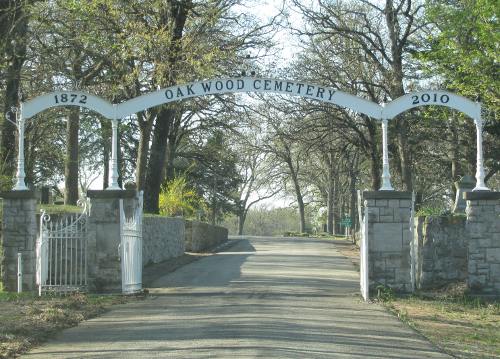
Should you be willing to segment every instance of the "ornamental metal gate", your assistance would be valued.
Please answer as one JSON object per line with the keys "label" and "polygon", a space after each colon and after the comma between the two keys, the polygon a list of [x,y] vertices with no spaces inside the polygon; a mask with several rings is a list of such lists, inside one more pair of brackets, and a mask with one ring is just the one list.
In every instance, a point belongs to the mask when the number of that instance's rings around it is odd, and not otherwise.
{"label": "ornamental metal gate", "polygon": [[132,214],[132,216],[127,218],[125,213],[122,199],[120,199],[120,227],[121,241],[119,248],[121,261],[122,283],[122,292],[125,294],[132,294],[142,291],[142,232],[143,190],[138,195],[138,200],[137,205]]}
{"label": "ornamental metal gate", "polygon": [[358,190],[358,209],[360,228],[361,237],[360,246],[360,288],[361,294],[364,300],[367,301],[369,300],[369,258],[368,235],[368,210],[366,202],[363,209],[362,205],[361,194]]}
{"label": "ornamental metal gate", "polygon": [[39,295],[50,292],[57,293],[64,293],[82,291],[87,291],[87,224],[89,204],[87,200],[78,200],[78,206],[82,207],[82,212],[53,221],[50,216],[45,210],[41,210],[40,221],[40,231],[37,240],[36,250],[37,262],[37,283],[39,290]]}

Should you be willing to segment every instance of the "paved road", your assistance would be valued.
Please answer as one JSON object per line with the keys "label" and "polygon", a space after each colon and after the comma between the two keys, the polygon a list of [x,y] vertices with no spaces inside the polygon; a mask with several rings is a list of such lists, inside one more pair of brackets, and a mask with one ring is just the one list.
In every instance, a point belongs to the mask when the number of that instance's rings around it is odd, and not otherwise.
{"label": "paved road", "polygon": [[151,289],[152,297],[140,302],[119,306],[111,312],[65,331],[50,343],[31,352],[26,358],[144,358],[157,357],[174,358],[444,358],[448,358],[424,339],[401,323],[378,305],[362,303],[359,296],[358,274],[348,259],[340,255],[331,242],[308,239],[248,238],[222,253],[201,259],[155,281]]}

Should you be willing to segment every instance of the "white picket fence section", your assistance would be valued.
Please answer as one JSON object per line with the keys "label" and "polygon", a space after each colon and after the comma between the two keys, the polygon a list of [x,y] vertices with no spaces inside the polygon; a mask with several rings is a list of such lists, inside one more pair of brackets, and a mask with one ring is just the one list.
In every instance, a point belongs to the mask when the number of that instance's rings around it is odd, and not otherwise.
{"label": "white picket fence section", "polygon": [[138,203],[131,217],[127,217],[125,213],[122,199],[120,199],[120,222],[121,236],[120,251],[122,280],[122,292],[125,294],[139,293],[142,289],[142,228],[143,206],[143,192],[141,191],[138,196]]}
{"label": "white picket fence section", "polygon": [[52,221],[50,215],[44,210],[41,211],[40,222],[40,231],[37,240],[36,250],[37,262],[37,283],[39,290],[39,295],[50,292],[63,293],[82,291],[87,291],[87,221],[89,204],[87,200],[80,200],[77,205],[83,207],[82,212],[71,216],[67,216],[56,221]]}
{"label": "white picket fence section", "polygon": [[[365,202],[363,213],[364,213],[360,221],[361,240],[360,243],[360,286],[361,294],[364,300],[367,301],[369,300],[369,257],[368,234],[368,209]],[[361,214],[361,200],[358,200],[358,207]]]}

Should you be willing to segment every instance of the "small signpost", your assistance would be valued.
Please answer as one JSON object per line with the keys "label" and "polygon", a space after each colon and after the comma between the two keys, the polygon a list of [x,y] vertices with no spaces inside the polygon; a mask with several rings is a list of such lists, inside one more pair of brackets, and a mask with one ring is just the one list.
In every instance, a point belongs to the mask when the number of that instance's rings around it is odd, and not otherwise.
{"label": "small signpost", "polygon": [[348,237],[350,232],[350,228],[352,227],[352,219],[349,217],[347,216],[342,219],[341,220],[341,225],[345,227],[345,236]]}
{"label": "small signpost", "polygon": [[341,225],[347,228],[353,227],[352,226],[352,219],[350,217],[346,217],[341,220]]}

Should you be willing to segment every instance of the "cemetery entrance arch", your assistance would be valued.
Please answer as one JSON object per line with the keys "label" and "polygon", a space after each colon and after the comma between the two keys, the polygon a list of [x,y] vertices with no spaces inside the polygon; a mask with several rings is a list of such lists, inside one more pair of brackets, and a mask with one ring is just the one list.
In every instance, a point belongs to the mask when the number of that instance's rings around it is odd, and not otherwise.
{"label": "cemetery entrance arch", "polygon": [[383,158],[382,190],[393,190],[390,179],[387,132],[388,121],[405,111],[417,107],[429,105],[440,105],[458,110],[466,114],[474,120],[476,127],[477,157],[476,168],[476,185],[474,190],[488,190],[484,182],[484,172],[482,142],[481,104],[449,92],[429,90],[407,94],[389,103],[381,105],[333,88],[304,82],[271,78],[243,77],[239,78],[223,78],[189,83],[166,88],[128,100],[119,104],[112,104],[102,98],[80,91],[59,91],[40,96],[21,104],[20,110],[17,115],[16,124],[19,134],[18,161],[15,190],[27,190],[24,180],[24,128],[26,120],[47,109],[60,106],[78,106],[90,109],[99,113],[112,121],[112,153],[109,189],[120,189],[118,183],[118,142],[117,133],[118,123],[121,119],[152,107],[189,98],[216,94],[253,92],[262,93],[278,93],[307,98],[348,108],[355,112],[364,114],[380,121],[382,126]]}
{"label": "cemetery entrance arch", "polygon": [[[299,81],[254,77],[242,77],[240,78],[222,78],[195,82],[169,87],[125,101],[119,104],[113,104],[99,97],[80,91],[59,91],[40,96],[21,104],[20,109],[16,115],[16,124],[19,134],[18,158],[15,190],[26,190],[24,166],[24,129],[26,120],[47,109],[60,106],[78,106],[90,109],[111,120],[112,124],[112,153],[109,189],[120,189],[118,182],[118,122],[122,119],[149,108],[163,104],[200,96],[221,94],[254,92],[261,93],[278,93],[301,97],[344,107],[380,121],[382,129],[383,169],[381,191],[393,191],[390,177],[388,154],[388,121],[405,111],[417,107],[431,105],[445,106],[463,112],[474,120],[476,127],[477,156],[476,167],[476,185],[473,191],[488,190],[484,182],[482,135],[481,104],[452,93],[444,91],[430,90],[407,94],[386,104],[378,104],[333,88]],[[367,279],[368,258],[366,256],[365,272],[360,274],[365,280],[365,290],[368,286]]]}

